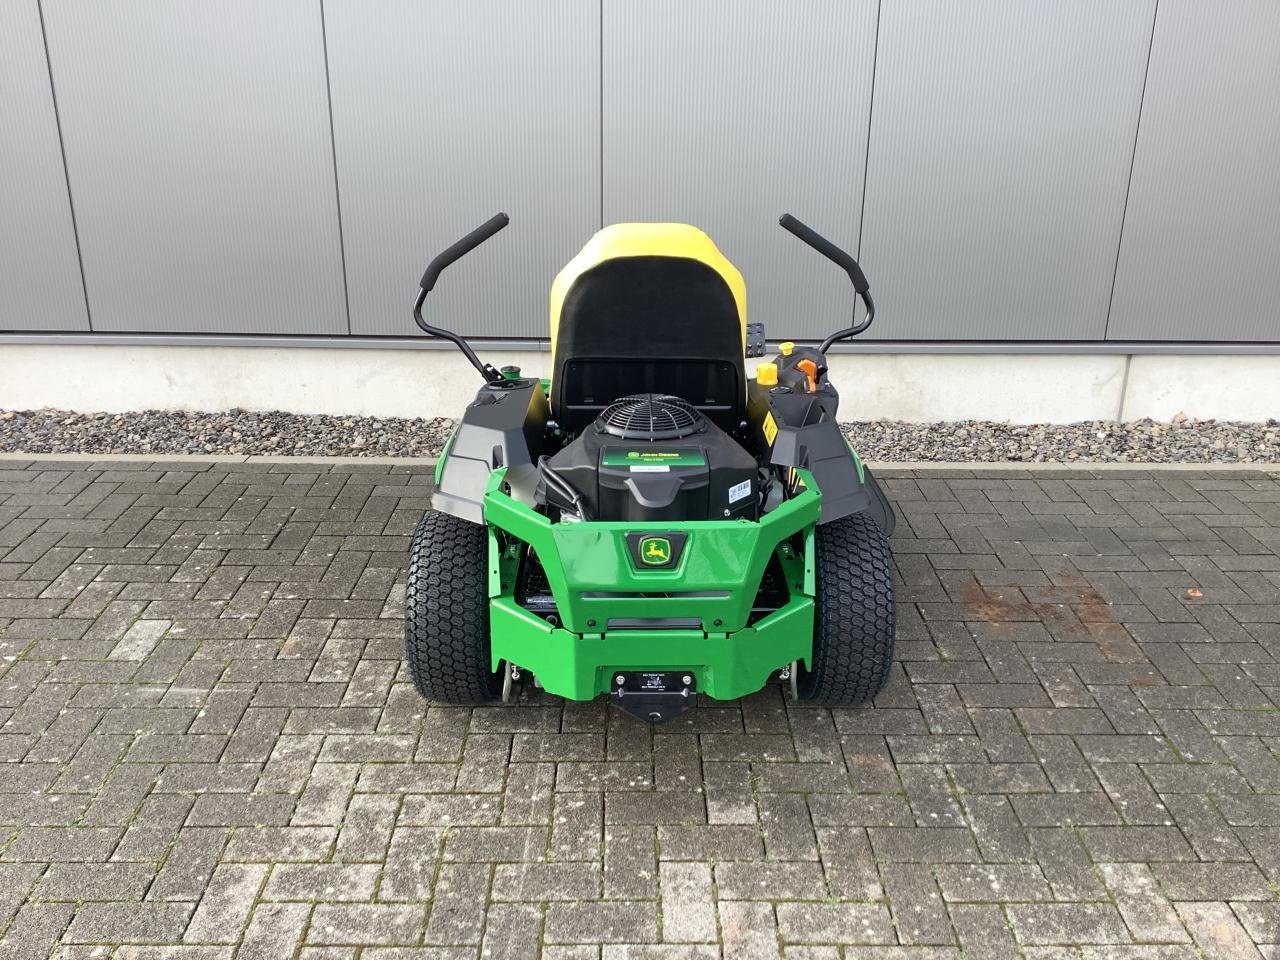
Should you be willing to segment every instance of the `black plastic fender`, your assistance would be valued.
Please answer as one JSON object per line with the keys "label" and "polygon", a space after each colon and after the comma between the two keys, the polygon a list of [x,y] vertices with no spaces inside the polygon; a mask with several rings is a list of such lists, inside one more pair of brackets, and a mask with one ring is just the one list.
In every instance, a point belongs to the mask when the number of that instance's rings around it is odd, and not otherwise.
{"label": "black plastic fender", "polygon": [[770,462],[776,466],[794,466],[810,471],[822,495],[822,508],[819,523],[824,524],[857,513],[867,513],[875,519],[886,536],[890,535],[896,525],[896,515],[871,471],[856,459],[838,424],[834,420],[824,419],[818,422],[798,427],[779,425],[772,446]]}
{"label": "black plastic fender", "polygon": [[477,523],[483,523],[483,498],[490,472],[505,465],[512,497],[533,504],[537,480],[536,460],[540,453],[549,411],[547,398],[538,379],[500,381],[484,385],[467,408],[446,449],[432,503],[435,509]]}
{"label": "black plastic fender", "polygon": [[885,536],[891,536],[896,527],[896,514],[882,488],[870,469],[864,465],[864,481],[867,489],[871,495],[871,500],[866,511],[872,518],[876,520]]}

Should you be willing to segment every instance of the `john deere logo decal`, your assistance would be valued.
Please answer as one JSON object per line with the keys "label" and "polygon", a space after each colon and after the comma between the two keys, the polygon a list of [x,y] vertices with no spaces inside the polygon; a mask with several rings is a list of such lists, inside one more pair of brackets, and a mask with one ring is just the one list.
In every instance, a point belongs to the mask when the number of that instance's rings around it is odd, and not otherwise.
{"label": "john deere logo decal", "polygon": [[669,539],[662,537],[648,537],[641,540],[640,547],[640,557],[643,564],[651,566],[663,566],[671,561],[671,545]]}
{"label": "john deere logo decal", "polygon": [[634,565],[643,570],[670,570],[677,566],[688,537],[686,533],[673,531],[656,534],[640,532],[630,532],[625,535],[626,544]]}

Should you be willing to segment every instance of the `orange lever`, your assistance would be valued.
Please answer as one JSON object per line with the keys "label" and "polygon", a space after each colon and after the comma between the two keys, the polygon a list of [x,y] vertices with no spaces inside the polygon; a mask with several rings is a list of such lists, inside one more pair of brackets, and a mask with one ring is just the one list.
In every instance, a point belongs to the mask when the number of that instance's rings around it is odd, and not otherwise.
{"label": "orange lever", "polygon": [[804,373],[808,381],[808,392],[812,393],[817,391],[817,367],[815,362],[810,359],[802,359],[796,363],[797,369]]}

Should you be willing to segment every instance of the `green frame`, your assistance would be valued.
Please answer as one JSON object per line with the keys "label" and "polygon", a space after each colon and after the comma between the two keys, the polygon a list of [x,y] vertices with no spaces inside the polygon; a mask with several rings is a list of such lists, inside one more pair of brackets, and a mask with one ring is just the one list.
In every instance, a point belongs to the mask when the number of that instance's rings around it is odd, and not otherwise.
{"label": "green frame", "polygon": [[[761,689],[772,672],[796,660],[808,663],[812,650],[815,585],[814,529],[821,513],[821,495],[809,471],[797,470],[803,489],[757,522],[744,520],[655,523],[596,522],[556,523],[506,493],[505,468],[492,472],[484,496],[484,516],[488,531],[488,576],[492,667],[496,671],[504,660],[533,672],[545,690],[570,699],[586,700],[609,690],[616,670],[680,670],[694,675],[698,690],[716,699],[734,699]],[[517,605],[514,595],[523,545],[531,546],[540,560],[557,603],[559,627]],[[670,568],[636,568],[626,543],[626,533],[662,534],[680,532],[687,538],[676,564]],[[768,562],[774,555],[779,559],[791,596],[785,605],[748,627],[752,605]],[[700,620],[701,629],[608,629],[610,619],[658,617]]]}

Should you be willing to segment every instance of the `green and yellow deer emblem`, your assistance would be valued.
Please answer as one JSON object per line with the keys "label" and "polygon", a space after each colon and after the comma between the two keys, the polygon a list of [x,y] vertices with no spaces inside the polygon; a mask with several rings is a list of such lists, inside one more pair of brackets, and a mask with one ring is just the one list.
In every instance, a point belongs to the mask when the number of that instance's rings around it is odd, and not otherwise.
{"label": "green and yellow deer emblem", "polygon": [[667,538],[659,537],[649,537],[642,540],[640,544],[640,557],[642,562],[647,565],[658,566],[667,564],[671,558],[671,544]]}

